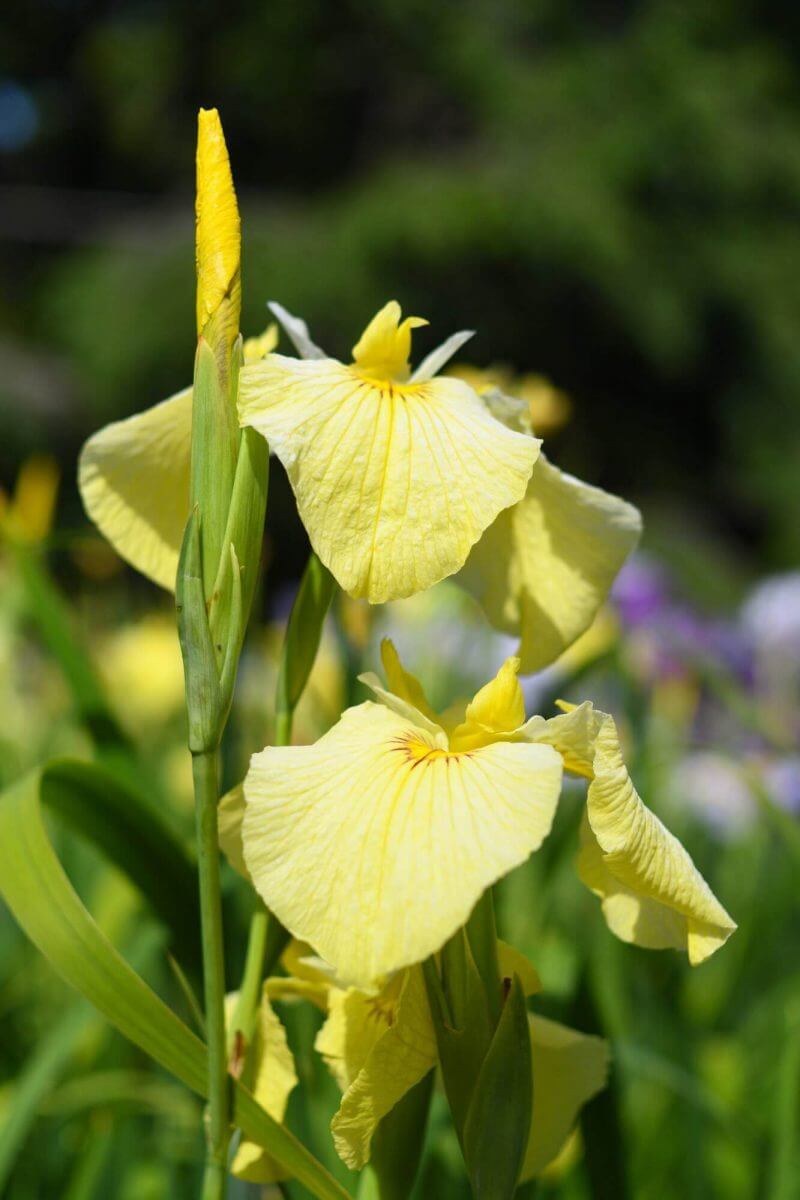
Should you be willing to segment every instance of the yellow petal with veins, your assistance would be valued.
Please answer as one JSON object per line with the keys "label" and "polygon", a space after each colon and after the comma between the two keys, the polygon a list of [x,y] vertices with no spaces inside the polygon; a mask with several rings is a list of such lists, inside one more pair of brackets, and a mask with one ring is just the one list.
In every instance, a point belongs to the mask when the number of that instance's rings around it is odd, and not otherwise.
{"label": "yellow petal with veins", "polygon": [[522,1182],[538,1174],[557,1156],[574,1125],[581,1107],[606,1086],[609,1053],[607,1043],[600,1038],[580,1033],[558,1023],[539,1016],[530,1016],[530,1021],[534,1083],[534,1098],[531,1134],[521,1175]]}
{"label": "yellow petal with veins", "polygon": [[196,211],[197,329],[199,336],[223,302],[227,303],[224,325],[231,344],[237,335],[240,311],[240,260],[241,244],[239,215],[225,140],[217,109],[201,110],[198,116]]}
{"label": "yellow petal with veins", "polygon": [[244,366],[240,377],[239,414],[242,424],[253,426],[267,439],[287,471],[312,546],[346,592],[378,604],[424,590],[461,568],[475,542],[502,510],[522,498],[540,446],[536,439],[508,430],[490,414],[475,393],[459,380],[436,378],[417,384],[378,386],[355,370],[329,359],[299,360],[272,354],[259,363]]}
{"label": "yellow petal with veins", "polygon": [[138,415],[107,425],[87,441],[80,455],[78,477],[79,489],[88,516],[121,557],[160,586],[174,591],[180,545],[188,516],[192,407],[191,387]]}
{"label": "yellow petal with veins", "polygon": [[370,322],[352,351],[355,367],[368,379],[379,382],[404,381],[410,376],[411,330],[429,324],[424,318],[410,317],[401,322],[401,309],[397,301],[389,301]]}
{"label": "yellow petal with veins", "polygon": [[310,943],[344,982],[367,990],[389,973],[426,958],[463,924],[483,890],[535,851],[550,830],[561,784],[561,759],[551,747],[503,742],[458,755],[439,748],[428,731],[383,706],[368,702],[345,712],[337,725],[312,746],[271,747],[254,756],[245,782],[244,855],[253,883],[277,918],[297,937]]}
{"label": "yellow petal with veins", "polygon": [[496,628],[520,638],[519,655],[523,674],[538,670],[554,660],[589,627],[626,558],[636,546],[642,530],[640,512],[623,500],[564,473],[540,455],[531,475],[524,498],[513,507],[502,512],[471,553],[459,580],[473,593]]}
{"label": "yellow petal with veins", "polygon": [[622,940],[650,948],[675,948],[685,950],[692,965],[701,962],[724,944],[737,927],[700,874],[686,850],[639,798],[625,766],[614,719],[586,703],[550,720],[534,716],[519,733],[533,741],[552,745],[563,755],[566,768],[590,778],[578,866],[580,877],[601,899],[604,915],[611,930]]}
{"label": "yellow petal with veins", "polygon": [[376,997],[352,989],[332,993],[328,1020],[318,1035],[316,1048],[324,1057],[344,1092],[340,1106],[331,1124],[335,1147],[340,1157],[352,1169],[361,1169],[369,1159],[372,1138],[380,1121],[437,1063],[437,1046],[420,967],[413,967],[394,978]]}

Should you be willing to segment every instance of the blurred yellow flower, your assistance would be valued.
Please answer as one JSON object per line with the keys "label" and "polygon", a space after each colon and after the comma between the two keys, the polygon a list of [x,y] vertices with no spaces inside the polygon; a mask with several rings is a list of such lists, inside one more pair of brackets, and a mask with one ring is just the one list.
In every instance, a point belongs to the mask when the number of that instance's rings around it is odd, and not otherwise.
{"label": "blurred yellow flower", "polygon": [[311,747],[269,747],[253,757],[244,786],[243,855],[254,885],[282,923],[331,963],[341,981],[366,990],[391,972],[426,959],[463,925],[484,890],[535,851],[549,833],[559,796],[563,767],[590,778],[580,864],[581,878],[601,897],[607,922],[616,935],[644,946],[685,947],[692,962],[699,962],[722,944],[735,927],[680,844],[642,803],[624,768],[613,719],[587,705],[549,721],[535,716],[526,723],[515,658],[461,710],[437,717],[417,680],[403,668],[390,642],[382,650],[388,689],[373,674],[361,677],[377,698],[347,710],[330,731]]}
{"label": "blurred yellow flower", "polygon": [[303,328],[296,342],[309,357],[297,359],[274,354],[243,368],[239,394],[240,421],[261,432],[285,467],[313,548],[347,593],[377,603],[418,593],[461,568],[475,542],[501,511],[522,498],[540,447],[538,440],[507,428],[491,414],[471,387],[459,380],[433,376],[466,335],[456,335],[426,359],[412,375],[409,363],[412,330],[425,322],[415,316],[401,320],[400,306],[392,300],[372,319],[354,348],[350,366],[324,356],[308,339],[306,327],[274,306],[289,330]]}
{"label": "blurred yellow flower", "polygon": [[572,403],[568,395],[543,376],[531,373],[517,377],[507,365],[493,365],[485,369],[463,364],[448,369],[447,375],[464,380],[481,395],[494,391],[519,398],[527,404],[529,420],[532,428],[538,437],[547,438],[559,430],[569,421],[572,410]]}
{"label": "blurred yellow flower", "polygon": [[32,455],[20,466],[11,498],[0,487],[0,531],[19,541],[34,543],[44,540],[50,532],[55,508],[60,476],[58,465],[53,458],[47,455]]}
{"label": "blurred yellow flower", "polygon": [[184,701],[184,680],[180,650],[176,636],[174,616],[164,613],[151,613],[143,618],[122,626],[108,637],[102,639],[97,656],[97,662],[112,701],[122,720],[137,729],[146,729],[161,725],[182,710]]}

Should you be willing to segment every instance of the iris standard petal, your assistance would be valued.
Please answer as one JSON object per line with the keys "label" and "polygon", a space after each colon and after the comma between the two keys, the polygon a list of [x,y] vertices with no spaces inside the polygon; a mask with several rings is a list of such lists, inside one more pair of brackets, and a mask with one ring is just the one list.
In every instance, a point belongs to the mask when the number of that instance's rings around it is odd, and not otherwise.
{"label": "iris standard petal", "polygon": [[639,540],[642,524],[638,510],[625,501],[560,471],[540,454],[522,501],[501,513],[472,551],[459,580],[474,594],[495,627],[520,638],[519,654],[523,674],[538,670],[554,660],[589,627],[620,568]]}
{"label": "iris standard petal", "polygon": [[381,705],[369,702],[346,711],[336,726],[311,747],[271,747],[254,756],[245,782],[244,855],[253,883],[278,919],[297,937],[310,943],[334,968],[342,981],[367,989],[392,971],[425,959],[462,925],[485,888],[527,858],[550,831],[561,784],[561,758],[551,747],[501,742],[459,754],[438,748],[429,732]]}
{"label": "iris standard petal", "polygon": [[308,361],[272,355],[261,362],[245,366],[240,377],[239,420],[263,434],[287,470],[301,517],[317,554],[347,593],[376,603],[413,595],[460,569],[475,542],[501,511],[522,498],[541,444],[536,439],[508,430],[489,413],[476,394],[459,380],[440,378],[416,384],[376,383],[357,370],[330,359]]}
{"label": "iris standard petal", "polygon": [[685,950],[692,964],[701,962],[727,941],[736,926],[697,869],[687,851],[644,804],[633,785],[624,762],[615,723],[611,717],[585,704],[551,720],[532,718],[520,732],[527,738],[552,745],[563,754],[565,767],[590,778],[578,865],[580,878],[601,898],[604,915],[611,930],[623,940],[649,948],[673,948]]}
{"label": "iris standard petal", "polygon": [[106,426],[86,441],[79,460],[78,485],[87,514],[107,540],[125,560],[160,586],[174,591],[179,552],[188,515],[192,410],[192,388],[188,388],[142,413]]}
{"label": "iris standard petal", "polygon": [[521,1174],[521,1182],[538,1174],[557,1156],[576,1121],[580,1108],[606,1085],[609,1054],[607,1043],[600,1038],[580,1033],[565,1026],[540,1016],[530,1016],[534,1085],[534,1098],[531,1134]]}

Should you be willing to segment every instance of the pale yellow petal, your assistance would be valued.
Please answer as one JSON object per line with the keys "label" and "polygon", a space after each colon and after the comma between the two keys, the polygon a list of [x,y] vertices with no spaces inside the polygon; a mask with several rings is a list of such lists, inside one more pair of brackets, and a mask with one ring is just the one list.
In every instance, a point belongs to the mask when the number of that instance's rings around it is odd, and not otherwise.
{"label": "pale yellow petal", "polygon": [[198,134],[196,168],[196,260],[197,282],[197,329],[199,335],[225,299],[230,309],[225,315],[225,326],[231,342],[237,336],[240,304],[240,221],[228,155],[219,115],[216,109],[206,110],[200,109],[198,117]]}
{"label": "pale yellow petal", "polygon": [[[342,1160],[353,1169],[360,1169],[369,1160],[371,1141],[378,1124],[406,1093],[434,1067],[437,1060],[437,1047],[421,970],[414,966],[391,983],[384,993],[371,998],[352,991],[346,993],[341,1007],[346,1013],[336,1037],[324,1038],[322,1030],[316,1048],[322,1049],[321,1043],[344,1052],[340,1061],[339,1076],[347,1080],[340,1107],[331,1124],[335,1147]],[[340,1069],[344,1059],[347,1069]]]}
{"label": "pale yellow petal", "polygon": [[188,515],[192,409],[192,389],[187,389],[140,414],[106,426],[88,440],[80,454],[78,484],[87,514],[116,551],[129,563],[162,587],[174,590],[180,547]]}
{"label": "pale yellow petal", "polygon": [[521,669],[524,674],[541,669],[556,658],[589,627],[626,558],[636,546],[642,530],[640,513],[625,501],[562,472],[540,455],[523,499],[511,509],[503,511],[472,552],[460,579],[479,600],[493,626],[520,638]]}
{"label": "pale yellow petal", "polygon": [[245,339],[242,348],[242,354],[244,362],[257,362],[273,351],[274,351],[278,343],[279,337],[277,324],[273,321],[265,329],[262,334]]}
{"label": "pale yellow petal", "polygon": [[218,807],[218,837],[219,845],[230,865],[238,873],[248,880],[249,877],[243,855],[242,832],[245,804],[243,785],[239,784],[229,791],[221,800]]}
{"label": "pale yellow petal", "polygon": [[535,439],[509,431],[490,415],[474,392],[460,381],[441,378],[414,385],[378,387],[334,360],[300,360],[270,354],[264,361],[243,367],[239,398],[240,421],[262,433],[285,467],[313,548],[347,593],[377,603],[408,596],[425,589],[461,568],[475,542],[500,511],[522,498],[540,445]]}
{"label": "pale yellow petal", "polygon": [[437,718],[428,701],[420,681],[403,667],[396,649],[390,638],[384,638],[381,643],[381,659],[387,681],[388,690],[398,697],[406,701],[431,721],[438,724]]}
{"label": "pale yellow petal", "polygon": [[[278,1122],[283,1122],[290,1093],[298,1082],[292,1054],[289,1048],[284,1027],[270,1005],[265,987],[257,1018],[256,1030],[250,1054],[252,1066],[248,1062],[248,1075],[246,1080],[260,1105]],[[247,1181],[264,1183],[286,1178],[286,1171],[258,1144],[242,1138],[231,1168],[234,1175]]]}
{"label": "pale yellow petal", "polygon": [[601,898],[604,914],[611,930],[623,940],[651,948],[671,947],[687,951],[691,963],[699,963],[724,944],[736,927],[695,866],[687,851],[640,799],[625,767],[614,719],[585,704],[551,720],[533,719],[524,727],[523,736],[555,747],[563,754],[566,767],[590,778],[578,866],[582,880]]}
{"label": "pale yellow petal", "polygon": [[557,1156],[574,1125],[581,1107],[605,1087],[607,1077],[609,1053],[607,1043],[600,1038],[580,1033],[558,1023],[539,1016],[530,1016],[534,1088],[534,1100],[531,1133],[521,1176],[522,1182],[538,1174]]}
{"label": "pale yellow petal", "polygon": [[525,995],[530,996],[536,994],[542,990],[541,981],[537,971],[527,958],[517,949],[498,938],[498,956],[501,975],[505,978],[513,979],[514,974],[518,976]]}
{"label": "pale yellow petal", "polygon": [[335,969],[342,981],[364,988],[401,967],[425,959],[462,925],[485,888],[527,858],[549,832],[560,790],[561,759],[550,747],[500,742],[460,755],[437,749],[429,733],[383,706],[369,702],[346,711],[338,724],[313,746],[270,748],[253,757],[245,785],[244,848],[250,875],[269,908],[294,935],[310,943]]}

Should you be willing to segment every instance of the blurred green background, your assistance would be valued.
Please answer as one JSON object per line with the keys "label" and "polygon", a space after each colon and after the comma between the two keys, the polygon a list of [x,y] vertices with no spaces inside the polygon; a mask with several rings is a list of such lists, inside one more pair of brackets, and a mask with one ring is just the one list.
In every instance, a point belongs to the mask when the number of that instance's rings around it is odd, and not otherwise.
{"label": "blurred green background", "polygon": [[[622,3],[611,0],[370,0],[203,4],[6,0],[0,19],[0,483],[10,496],[21,465],[42,452],[57,459],[62,476],[53,525],[33,556],[0,546],[0,784],[56,753],[114,755],[189,843],[191,820],[179,663],[168,599],[118,562],[86,526],[74,481],[80,443],[103,423],[147,407],[189,382],[194,349],[193,162],[197,106],[220,108],[244,216],[244,332],[259,332],[273,298],[307,319],[316,341],[343,358],[371,315],[391,296],[432,323],[415,337],[419,355],[460,327],[479,331],[460,360],[545,375],[572,398],[571,420],[546,443],[558,465],[637,502],[646,516],[645,557],[632,567],[586,646],[528,687],[529,707],[549,713],[553,697],[595,698],[620,718],[640,792],[681,836],[741,927],[729,946],[697,972],[676,958],[616,944],[572,869],[579,804],[566,800],[545,851],[504,883],[498,902],[503,932],[534,957],[546,987],[542,1011],[613,1039],[613,1088],[588,1109],[581,1143],[536,1194],[566,1200],[792,1200],[800,1195],[800,936],[797,915],[800,785],[800,511],[800,8],[786,0]],[[197,1189],[199,1106],[73,1000],[4,913],[0,922],[0,1194],[13,1200],[192,1197]],[[390,631],[442,703],[481,684],[512,647],[490,634],[458,589],[445,585],[418,603],[375,614],[337,602],[296,734],[311,741],[357,696],[356,671],[374,666],[379,636]],[[276,649],[288,596],[308,553],[287,483],[273,465],[261,618],[244,660],[225,770],[231,784],[270,735]],[[129,957],[183,1014],[183,1000],[167,965],[163,936],[124,881],[60,828],[57,845],[82,893]],[[326,1132],[336,1090],[311,1052],[313,1015],[286,1011],[305,1093],[291,1102],[290,1122],[345,1181]],[[418,1200],[466,1200],[457,1151],[439,1099]],[[231,979],[239,966],[251,900],[235,876],[225,873]],[[232,1200],[258,1194],[236,1184]]]}

